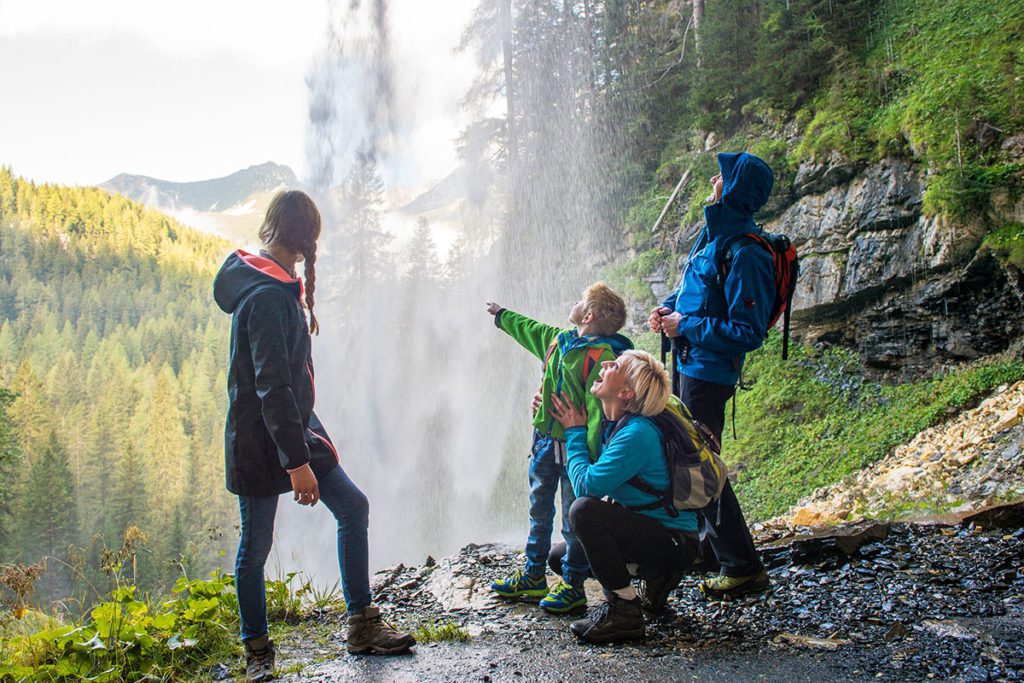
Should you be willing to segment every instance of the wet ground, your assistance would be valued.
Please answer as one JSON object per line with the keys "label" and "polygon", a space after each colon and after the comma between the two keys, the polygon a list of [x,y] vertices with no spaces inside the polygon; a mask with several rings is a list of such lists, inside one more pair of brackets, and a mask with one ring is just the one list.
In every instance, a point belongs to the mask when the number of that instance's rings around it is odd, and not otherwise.
{"label": "wet ground", "polygon": [[[501,602],[490,595],[487,584],[523,562],[514,549],[494,545],[469,546],[456,556],[418,567],[388,569],[375,576],[376,596],[392,623],[408,626],[430,623],[457,623],[471,634],[468,642],[442,642],[417,646],[411,655],[391,658],[344,655],[344,615],[329,612],[308,620],[279,640],[279,664],[291,681],[560,681],[815,680],[1024,680],[1024,531],[1019,510],[1000,519],[937,525],[856,525],[801,538],[764,536],[761,547],[773,581],[769,594],[726,602],[706,602],[695,588],[702,575],[689,576],[669,600],[675,614],[663,622],[649,624],[646,643],[599,647],[578,643],[567,629],[572,617],[551,617],[529,604]],[[596,584],[591,586],[591,605],[600,599]]]}

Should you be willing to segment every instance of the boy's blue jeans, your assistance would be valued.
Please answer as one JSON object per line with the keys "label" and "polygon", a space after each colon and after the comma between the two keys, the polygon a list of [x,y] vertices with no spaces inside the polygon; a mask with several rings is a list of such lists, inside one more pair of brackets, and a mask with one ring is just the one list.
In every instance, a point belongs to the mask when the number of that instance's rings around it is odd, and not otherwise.
{"label": "boy's blue jeans", "polygon": [[556,461],[555,441],[535,430],[529,469],[531,490],[530,497],[530,532],[525,551],[527,559],[526,572],[532,576],[543,576],[547,565],[553,529],[555,497],[561,483],[562,534],[566,544],[566,552],[562,559],[562,578],[573,587],[581,586],[590,572],[585,551],[570,527],[569,508],[576,499],[564,464]]}
{"label": "boy's blue jeans", "polygon": [[[349,614],[358,611],[371,603],[368,568],[368,501],[339,465],[318,480],[320,500],[333,514],[338,523],[338,559],[341,572],[341,585]],[[235,578],[241,625],[241,637],[244,642],[268,633],[264,566],[272,546],[275,515],[279,496],[239,496],[241,519],[241,537],[236,559]]]}

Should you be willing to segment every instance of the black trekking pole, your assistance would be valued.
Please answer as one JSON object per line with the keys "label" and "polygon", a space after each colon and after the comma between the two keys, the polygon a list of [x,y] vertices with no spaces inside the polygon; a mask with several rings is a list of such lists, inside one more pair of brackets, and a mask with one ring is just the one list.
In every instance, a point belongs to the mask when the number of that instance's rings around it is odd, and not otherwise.
{"label": "black trekking pole", "polygon": [[[664,366],[670,370],[671,376],[671,385],[673,394],[679,397],[681,388],[678,370],[678,352],[675,345],[669,337],[662,331],[661,334],[661,361]],[[670,366],[667,357],[670,358],[671,365]]]}

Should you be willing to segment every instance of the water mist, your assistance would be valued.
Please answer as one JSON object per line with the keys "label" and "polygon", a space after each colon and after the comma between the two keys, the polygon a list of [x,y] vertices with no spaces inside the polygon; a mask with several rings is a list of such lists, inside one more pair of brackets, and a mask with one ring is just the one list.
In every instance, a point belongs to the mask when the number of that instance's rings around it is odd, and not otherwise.
{"label": "water mist", "polygon": [[[431,29],[419,25],[412,1],[348,0],[332,4],[327,43],[309,78],[310,116],[308,148],[311,182],[325,218],[317,266],[317,316],[322,329],[313,346],[318,388],[316,410],[337,445],[343,467],[370,499],[370,568],[443,556],[470,542],[523,542],[528,528],[527,459],[531,435],[529,401],[540,380],[541,363],[495,327],[484,303],[492,300],[552,324],[563,324],[574,300],[611,254],[614,230],[607,220],[599,170],[608,135],[583,129],[569,102],[578,85],[550,79],[527,83],[523,99],[550,102],[543,136],[523,134],[524,159],[549,159],[550,163],[512,168],[497,163],[496,174],[456,173],[464,197],[457,209],[417,216],[399,211],[393,193],[402,188],[428,189],[430,180],[416,154],[433,130],[420,119],[424,101],[443,99],[453,119],[461,92],[453,92],[443,71],[458,40],[403,40],[398,51],[396,35]],[[326,509],[302,509],[283,498],[278,521],[277,560],[283,570],[299,568],[314,572],[318,582],[332,582],[338,576],[334,520]],[[444,264],[430,254],[433,244],[401,244],[413,232],[417,218],[428,220],[436,237],[445,229],[460,236]],[[431,60],[443,66],[428,78],[405,72]],[[546,60],[560,60],[573,44],[550,45]],[[435,274],[420,272],[408,262],[434,263]],[[475,2],[465,1],[461,21],[464,25]],[[454,8],[446,8],[445,22],[455,21]],[[543,154],[529,153],[535,145],[547,146]]]}

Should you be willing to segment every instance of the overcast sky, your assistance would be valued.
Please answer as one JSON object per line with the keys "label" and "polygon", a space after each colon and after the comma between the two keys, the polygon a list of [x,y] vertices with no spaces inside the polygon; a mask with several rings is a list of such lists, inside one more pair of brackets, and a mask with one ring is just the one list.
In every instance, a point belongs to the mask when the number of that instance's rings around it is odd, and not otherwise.
{"label": "overcast sky", "polygon": [[[305,143],[307,112],[306,75],[325,38],[326,0],[168,0],[161,2],[134,0],[0,0],[0,163],[33,180],[77,184],[98,184],[123,171],[172,180],[198,180],[225,175],[253,164],[271,161],[290,165],[301,178],[306,176]],[[402,175],[425,181],[441,177],[455,165],[452,140],[463,123],[456,103],[473,76],[469,57],[451,54],[475,0],[391,0],[392,38],[406,111],[417,111],[402,166],[416,170]]]}

